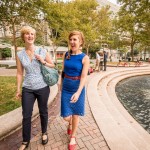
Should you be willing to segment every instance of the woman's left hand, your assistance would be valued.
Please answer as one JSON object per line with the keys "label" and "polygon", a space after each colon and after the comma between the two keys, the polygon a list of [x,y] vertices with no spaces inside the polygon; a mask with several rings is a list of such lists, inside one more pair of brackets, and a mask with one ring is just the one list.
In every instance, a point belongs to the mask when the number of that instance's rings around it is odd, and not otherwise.
{"label": "woman's left hand", "polygon": [[45,61],[42,57],[41,55],[35,54],[35,58],[41,62],[42,64],[46,62]]}
{"label": "woman's left hand", "polygon": [[73,94],[71,98],[71,102],[70,100],[71,103],[76,103],[77,102],[80,95],[77,91],[76,93]]}

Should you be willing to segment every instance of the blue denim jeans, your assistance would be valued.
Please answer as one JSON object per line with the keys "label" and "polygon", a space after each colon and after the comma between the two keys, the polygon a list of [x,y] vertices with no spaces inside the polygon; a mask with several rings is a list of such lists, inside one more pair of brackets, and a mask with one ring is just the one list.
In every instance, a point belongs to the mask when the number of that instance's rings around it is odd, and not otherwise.
{"label": "blue denim jeans", "polygon": [[22,126],[23,142],[29,142],[31,137],[31,120],[33,108],[35,100],[37,99],[39,111],[40,114],[41,124],[42,133],[45,133],[47,131],[48,117],[48,108],[47,104],[50,92],[50,88],[48,86],[37,90],[26,89],[28,88],[23,87],[22,92],[22,113],[23,117]]}

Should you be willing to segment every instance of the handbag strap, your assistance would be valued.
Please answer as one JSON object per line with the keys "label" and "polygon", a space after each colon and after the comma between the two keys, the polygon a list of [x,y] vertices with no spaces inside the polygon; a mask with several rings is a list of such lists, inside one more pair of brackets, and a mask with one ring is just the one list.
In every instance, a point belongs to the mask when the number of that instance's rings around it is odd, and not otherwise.
{"label": "handbag strap", "polygon": [[43,49],[39,48],[39,56],[41,54],[41,50]]}
{"label": "handbag strap", "polygon": [[[43,49],[39,48],[39,56],[41,54],[41,50]],[[39,60],[38,61],[41,67],[43,65]]]}

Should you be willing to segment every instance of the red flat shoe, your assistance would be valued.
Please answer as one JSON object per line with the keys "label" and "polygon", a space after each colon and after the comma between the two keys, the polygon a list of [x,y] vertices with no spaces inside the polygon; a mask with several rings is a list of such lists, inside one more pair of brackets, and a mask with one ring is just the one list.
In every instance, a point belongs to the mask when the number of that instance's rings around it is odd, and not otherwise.
{"label": "red flat shoe", "polygon": [[72,134],[72,130],[71,129],[67,129],[67,134],[70,135]]}
{"label": "red flat shoe", "polygon": [[[68,150],[75,150],[77,144],[68,144]],[[73,136],[70,138],[74,138],[77,139],[75,138],[77,137]]]}
{"label": "red flat shoe", "polygon": [[72,134],[72,130],[70,128],[71,124],[68,125],[67,134],[70,135]]}

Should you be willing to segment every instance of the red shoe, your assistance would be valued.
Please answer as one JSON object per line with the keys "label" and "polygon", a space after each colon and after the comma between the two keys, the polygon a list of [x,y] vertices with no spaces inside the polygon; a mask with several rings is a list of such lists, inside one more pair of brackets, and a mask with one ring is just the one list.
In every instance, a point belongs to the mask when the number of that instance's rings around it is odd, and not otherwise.
{"label": "red shoe", "polygon": [[[68,144],[68,150],[75,150],[77,144]],[[77,139],[75,138],[77,137],[73,136],[70,138],[74,138]]]}
{"label": "red shoe", "polygon": [[67,134],[70,135],[72,134],[72,129],[71,131],[70,126],[73,124],[70,124],[68,125]]}
{"label": "red shoe", "polygon": [[68,128],[67,130],[67,134],[70,135],[72,134],[72,130]]}

